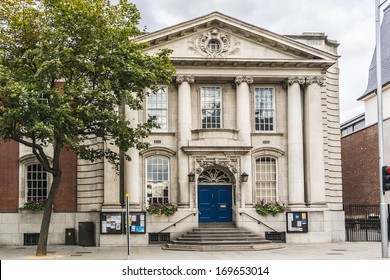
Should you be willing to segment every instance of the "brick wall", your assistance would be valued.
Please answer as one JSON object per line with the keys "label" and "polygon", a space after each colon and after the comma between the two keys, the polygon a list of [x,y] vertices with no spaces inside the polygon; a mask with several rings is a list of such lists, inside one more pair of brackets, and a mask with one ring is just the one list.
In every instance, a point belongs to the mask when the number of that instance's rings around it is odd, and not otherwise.
{"label": "brick wall", "polygon": [[62,171],[62,176],[60,186],[58,190],[54,205],[54,212],[77,212],[77,156],[73,151],[69,151],[65,149],[62,152],[60,160],[60,164]]}
{"label": "brick wall", "polygon": [[[0,213],[18,213],[19,204],[19,143],[13,141],[7,142],[0,141]],[[61,182],[54,205],[54,212],[77,212],[77,157],[74,152],[65,149],[62,153],[60,162],[63,174]]]}
{"label": "brick wall", "polygon": [[18,206],[19,184],[19,164],[18,160],[19,156],[19,143],[11,141],[4,143],[1,139],[0,141],[0,203],[0,212],[6,213],[9,212],[18,212]]}
{"label": "brick wall", "polygon": [[343,202],[346,204],[379,204],[380,200],[379,162],[378,150],[377,125],[373,125],[348,135],[341,138],[342,175],[343,197]]}

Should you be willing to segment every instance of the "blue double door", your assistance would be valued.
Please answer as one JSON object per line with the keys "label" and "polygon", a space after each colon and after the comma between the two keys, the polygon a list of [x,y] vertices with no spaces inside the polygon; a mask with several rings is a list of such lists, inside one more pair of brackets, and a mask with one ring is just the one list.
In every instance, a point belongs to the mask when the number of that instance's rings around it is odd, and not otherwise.
{"label": "blue double door", "polygon": [[232,222],[232,187],[227,185],[198,185],[198,202],[199,218],[199,222]]}

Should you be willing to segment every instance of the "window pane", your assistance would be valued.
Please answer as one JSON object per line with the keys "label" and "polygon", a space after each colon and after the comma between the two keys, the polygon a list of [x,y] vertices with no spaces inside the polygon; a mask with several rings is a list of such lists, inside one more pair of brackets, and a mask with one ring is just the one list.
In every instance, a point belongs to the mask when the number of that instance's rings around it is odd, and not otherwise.
{"label": "window pane", "polygon": [[256,88],[254,97],[255,115],[255,131],[274,131],[274,110],[275,112],[274,103],[274,92],[273,88]]}
{"label": "window pane", "polygon": [[169,200],[169,159],[164,157],[159,156],[155,156],[147,159],[147,189],[146,191],[147,203],[156,202],[162,203]]}
{"label": "window pane", "polygon": [[256,202],[260,202],[261,200],[268,201],[277,201],[277,190],[276,192],[277,184],[277,179],[276,160],[273,158],[264,156],[266,157],[261,157],[256,160],[256,185],[255,196]]}
{"label": "window pane", "polygon": [[202,128],[221,128],[221,89],[220,87],[202,87],[201,89],[202,123]]}
{"label": "window pane", "polygon": [[32,164],[28,166],[27,167],[27,183],[26,181],[27,189],[27,200],[31,200],[38,201],[42,199],[46,199],[47,197],[48,189],[47,174],[48,173],[43,170],[43,166],[39,164]]}
{"label": "window pane", "polygon": [[147,97],[147,115],[150,117],[155,117],[157,121],[156,121],[159,126],[159,128],[154,128],[153,131],[167,131],[168,127],[167,118],[168,112],[168,105],[167,88],[163,87],[162,86],[156,94],[152,94],[150,93]]}

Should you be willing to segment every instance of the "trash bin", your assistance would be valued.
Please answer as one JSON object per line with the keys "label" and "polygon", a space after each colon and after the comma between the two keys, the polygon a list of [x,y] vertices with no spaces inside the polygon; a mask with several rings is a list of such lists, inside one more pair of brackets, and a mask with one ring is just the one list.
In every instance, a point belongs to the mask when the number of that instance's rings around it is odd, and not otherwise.
{"label": "trash bin", "polygon": [[76,240],[75,229],[73,228],[66,228],[65,231],[65,245],[76,245]]}
{"label": "trash bin", "polygon": [[81,246],[95,246],[95,227],[93,222],[79,222],[79,227],[78,234],[79,232],[78,238],[78,245]]}

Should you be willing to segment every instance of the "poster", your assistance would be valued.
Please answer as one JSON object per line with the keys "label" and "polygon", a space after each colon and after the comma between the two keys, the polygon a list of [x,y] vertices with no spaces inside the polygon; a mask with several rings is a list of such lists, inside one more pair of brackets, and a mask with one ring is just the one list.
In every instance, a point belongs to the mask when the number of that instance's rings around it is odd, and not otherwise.
{"label": "poster", "polygon": [[286,220],[287,224],[287,233],[307,233],[308,231],[308,213],[306,212],[286,212],[286,216],[287,216]]}
{"label": "poster", "polygon": [[122,233],[123,225],[122,212],[102,212],[101,215],[101,234],[120,234]]}
{"label": "poster", "polygon": [[129,215],[130,215],[129,220],[131,221],[130,228],[130,234],[146,234],[146,212],[130,212]]}

